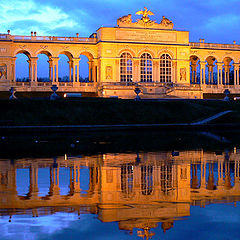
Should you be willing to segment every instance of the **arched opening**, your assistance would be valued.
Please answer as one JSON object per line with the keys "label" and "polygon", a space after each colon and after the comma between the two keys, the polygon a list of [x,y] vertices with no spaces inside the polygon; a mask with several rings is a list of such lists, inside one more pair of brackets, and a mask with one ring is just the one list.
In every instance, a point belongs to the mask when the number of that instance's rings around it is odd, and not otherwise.
{"label": "arched opening", "polygon": [[16,54],[15,69],[16,82],[29,82],[31,81],[31,77],[30,60],[30,54],[26,51],[20,51]]}
{"label": "arched opening", "polygon": [[153,70],[152,65],[153,65],[152,62],[152,56],[148,53],[143,53],[141,56],[140,66],[141,72],[140,74],[141,78],[141,82],[152,82],[153,75],[152,77]]}
{"label": "arched opening", "polygon": [[37,56],[37,70],[38,68],[37,75],[37,81],[40,82],[48,82],[52,81],[52,79],[51,62],[52,62],[50,53],[46,52],[42,51],[44,52],[40,52]]}
{"label": "arched opening", "polygon": [[229,57],[225,57],[223,61],[224,65],[223,66],[223,74],[222,76],[223,80],[223,84],[226,85],[234,85],[234,64],[233,66],[234,62],[233,59]]}
{"label": "arched opening", "polygon": [[209,85],[217,85],[218,83],[218,77],[217,62],[216,58],[212,56],[208,56],[210,57],[207,57],[206,61],[205,61],[207,65],[206,64],[205,81],[206,81],[205,83]]}
{"label": "arched opening", "polygon": [[91,63],[89,60],[89,59],[85,54],[84,56],[83,54],[78,57],[80,58],[79,65],[79,82],[87,82],[91,81],[90,77],[89,76],[93,73],[90,73],[91,69],[90,67]]}
{"label": "arched opening", "polygon": [[79,82],[93,82],[96,77],[96,68],[93,61],[93,56],[91,53],[87,52],[82,52],[79,57],[80,61],[79,62]]}
{"label": "arched opening", "polygon": [[120,81],[123,82],[132,82],[133,78],[133,74],[132,61],[132,55],[126,52],[124,53],[122,53],[120,57]]}
{"label": "arched opening", "polygon": [[197,56],[193,55],[194,56],[190,56],[190,83],[193,84],[200,84],[200,60]]}
{"label": "arched opening", "polygon": [[164,55],[161,55],[160,60],[160,82],[163,83],[170,83],[172,80],[172,60],[170,56],[171,55],[166,54],[162,54]]}
{"label": "arched opening", "polygon": [[58,64],[58,81],[61,83],[72,82],[73,80],[73,70],[72,72],[73,64],[73,57],[71,53],[67,52],[63,51],[65,52],[61,52],[58,57],[59,57]]}

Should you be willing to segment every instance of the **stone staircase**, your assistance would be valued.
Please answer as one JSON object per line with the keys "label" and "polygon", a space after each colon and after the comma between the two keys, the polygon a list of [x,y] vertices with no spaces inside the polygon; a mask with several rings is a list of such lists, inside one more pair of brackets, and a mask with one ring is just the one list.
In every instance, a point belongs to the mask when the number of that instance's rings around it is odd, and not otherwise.
{"label": "stone staircase", "polygon": [[155,87],[147,87],[143,86],[145,87],[140,87],[141,91],[140,97],[143,99],[149,99],[166,98],[178,98],[169,94],[174,91],[174,87],[167,86]]}

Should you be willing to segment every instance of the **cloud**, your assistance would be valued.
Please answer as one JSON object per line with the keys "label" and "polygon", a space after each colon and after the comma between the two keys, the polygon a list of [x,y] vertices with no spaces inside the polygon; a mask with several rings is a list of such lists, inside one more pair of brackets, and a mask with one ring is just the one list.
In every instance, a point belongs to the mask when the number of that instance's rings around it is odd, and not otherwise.
{"label": "cloud", "polygon": [[132,0],[128,1],[114,0],[72,0],[70,1],[62,0],[1,0],[0,5],[0,32],[6,32],[9,28],[13,34],[28,34],[32,31],[37,31],[39,35],[73,36],[77,32],[83,37],[87,37],[101,26],[116,26],[116,22],[117,18],[130,13],[133,15],[133,19],[136,19],[135,12],[146,6],[155,13],[154,20],[160,21],[163,15],[172,20],[176,29],[190,31],[191,41],[195,41],[201,38],[214,42],[232,42],[233,38],[239,42],[240,40],[238,18],[240,7],[240,0],[204,0],[200,1],[182,0],[169,0],[167,4],[165,0],[153,0],[149,1],[141,0]]}
{"label": "cloud", "polygon": [[77,22],[70,17],[69,15],[59,8],[37,3],[32,0],[8,0],[6,5],[6,1],[0,2],[0,16],[1,14],[0,23],[0,31],[5,33],[7,29],[12,28],[12,34],[28,34],[32,31],[37,31],[39,35],[45,35],[51,33],[53,33],[55,29],[60,28],[74,28],[77,26]]}

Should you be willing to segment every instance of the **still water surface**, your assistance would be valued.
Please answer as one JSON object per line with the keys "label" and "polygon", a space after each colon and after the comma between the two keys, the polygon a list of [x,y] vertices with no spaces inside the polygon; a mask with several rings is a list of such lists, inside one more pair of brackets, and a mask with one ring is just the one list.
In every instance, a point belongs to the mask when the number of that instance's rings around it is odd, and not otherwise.
{"label": "still water surface", "polygon": [[[215,133],[201,133],[201,140],[193,133],[192,138],[184,133],[174,134],[168,138],[161,136],[161,140],[156,137],[154,139],[159,142],[159,148],[149,143],[148,138],[154,137],[152,134],[145,136],[146,143],[142,137],[142,144],[134,143],[127,147],[118,140],[114,142],[113,138],[100,137],[88,139],[76,140],[80,137],[70,137],[64,140],[30,137],[21,142],[10,137],[4,138],[4,143],[0,142],[2,157],[0,163],[0,239],[42,239],[150,239],[240,239],[240,155],[238,139],[230,139],[230,135]],[[27,150],[21,151],[15,145],[24,143],[26,148],[38,148],[35,154],[29,154]],[[83,144],[87,142],[99,147],[91,151]],[[161,142],[166,140],[171,146],[171,150]],[[15,152],[6,151],[7,147],[12,147]],[[192,142],[197,138],[197,145]],[[55,146],[54,154],[51,146]],[[105,145],[112,145],[108,149]]]}

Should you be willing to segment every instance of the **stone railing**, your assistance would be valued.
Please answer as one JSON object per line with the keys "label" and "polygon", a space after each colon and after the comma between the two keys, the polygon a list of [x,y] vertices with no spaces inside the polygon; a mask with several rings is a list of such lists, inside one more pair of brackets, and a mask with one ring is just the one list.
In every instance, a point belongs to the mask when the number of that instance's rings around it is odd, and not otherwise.
{"label": "stone railing", "polygon": [[188,44],[193,48],[201,48],[218,49],[224,49],[229,50],[227,49],[232,50],[230,49],[240,50],[240,45],[234,44],[224,44],[208,43],[196,42],[192,42]]}
{"label": "stone railing", "polygon": [[153,82],[101,82],[102,86],[110,86],[108,85],[115,86],[141,86],[145,87],[143,86],[150,87],[173,87],[174,85],[174,83],[169,83]]}
{"label": "stone railing", "polygon": [[22,41],[30,41],[37,42],[35,41],[44,42],[89,42],[93,43],[97,42],[97,38],[93,38],[75,37],[64,37],[46,36],[24,36],[16,35],[4,34],[0,34],[0,41],[3,40]]}
{"label": "stone railing", "polygon": [[88,87],[94,86],[94,83],[92,82],[59,82],[22,82],[18,81],[20,82],[13,82],[13,85],[17,87],[33,87],[31,86],[38,87],[51,87],[52,85],[56,85],[60,87],[73,87],[71,88],[78,87],[85,87],[90,86]]}

